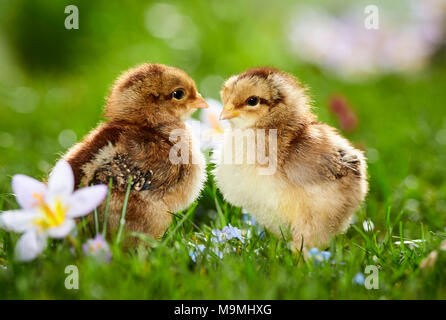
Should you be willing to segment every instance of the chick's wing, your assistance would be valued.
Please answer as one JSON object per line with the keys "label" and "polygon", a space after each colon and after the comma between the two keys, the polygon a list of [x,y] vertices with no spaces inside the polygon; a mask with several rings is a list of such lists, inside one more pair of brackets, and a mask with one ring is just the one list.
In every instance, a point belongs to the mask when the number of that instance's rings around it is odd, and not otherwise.
{"label": "chick's wing", "polygon": [[172,144],[169,139],[153,129],[119,124],[120,123],[107,123],[94,130],[80,143],[67,153],[65,158],[73,168],[76,180],[76,186],[80,183],[84,176],[88,177],[86,184],[108,184],[111,179],[115,190],[125,191],[131,176],[132,179],[131,190],[142,191],[148,190],[155,191],[164,191],[171,187],[182,178],[184,168],[183,164],[174,164],[169,159],[169,154]]}

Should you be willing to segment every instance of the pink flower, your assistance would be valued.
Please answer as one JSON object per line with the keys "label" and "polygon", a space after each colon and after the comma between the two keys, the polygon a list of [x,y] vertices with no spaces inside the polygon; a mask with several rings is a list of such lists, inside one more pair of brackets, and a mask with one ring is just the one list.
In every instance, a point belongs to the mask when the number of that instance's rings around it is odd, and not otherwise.
{"label": "pink flower", "polygon": [[343,131],[350,132],[356,129],[358,122],[356,114],[354,110],[350,106],[346,99],[340,95],[335,95],[330,98],[329,107],[332,113],[337,117],[340,127]]}

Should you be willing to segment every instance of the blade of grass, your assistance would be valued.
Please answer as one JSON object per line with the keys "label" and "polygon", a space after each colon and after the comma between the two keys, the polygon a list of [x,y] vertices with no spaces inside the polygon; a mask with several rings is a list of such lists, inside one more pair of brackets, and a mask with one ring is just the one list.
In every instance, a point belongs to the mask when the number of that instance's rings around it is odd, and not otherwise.
{"label": "blade of grass", "polygon": [[127,187],[125,196],[122,210],[116,239],[116,244],[119,244],[121,240],[123,230],[125,223],[125,217],[127,209],[128,201],[130,193],[132,182],[132,176],[129,177],[128,185]]}
{"label": "blade of grass", "polygon": [[1,194],[0,197],[0,210],[3,210],[3,207],[5,195],[3,194]]}
{"label": "blade of grass", "polygon": [[110,176],[108,187],[108,192],[105,205],[103,221],[103,227],[102,234],[104,238],[106,237],[107,227],[108,220],[109,208],[110,201],[112,189],[112,179]]}
{"label": "blade of grass", "polygon": [[370,248],[371,246],[371,241],[369,236],[365,233],[358,227],[356,225],[352,225],[353,228],[365,239],[367,248]]}
{"label": "blade of grass", "polygon": [[[193,227],[194,228],[199,232],[203,232],[203,229],[198,225],[192,221],[188,221]],[[176,218],[181,219],[182,216],[175,213],[169,213],[172,215]]]}
{"label": "blade of grass", "polygon": [[425,254],[426,250],[426,245],[425,241],[426,243],[425,237],[424,226],[422,222],[421,224],[421,228],[422,244],[422,249]]}
{"label": "blade of grass", "polygon": [[219,216],[221,226],[219,227],[223,227],[226,226],[226,220],[224,216],[223,212],[220,205],[218,201],[217,190],[216,185],[213,185],[212,188],[212,196],[213,196],[217,211],[217,212]]}
{"label": "blade of grass", "polygon": [[80,222],[77,226],[77,229],[83,233],[85,235],[87,235],[87,225],[89,222],[89,221],[86,217],[82,218]]}
{"label": "blade of grass", "polygon": [[386,214],[386,221],[387,231],[385,237],[383,241],[384,244],[388,243],[390,248],[391,254],[394,255],[394,248],[392,240],[392,235],[393,229],[390,217],[391,213],[391,206],[388,206]]}
{"label": "blade of grass", "polygon": [[98,211],[96,207],[94,210],[94,220],[95,230],[95,234],[99,234],[99,222]]}
{"label": "blade of grass", "polygon": [[226,225],[226,220],[225,218],[222,210],[218,200],[216,196],[215,198],[215,202],[217,211],[220,219],[221,227],[227,226]]}
{"label": "blade of grass", "polygon": [[135,237],[136,237],[146,243],[153,247],[158,246],[159,246],[160,242],[157,240],[153,238],[152,238],[145,234],[140,232],[132,232],[128,235]]}
{"label": "blade of grass", "polygon": [[177,223],[175,227],[166,237],[163,241],[164,244],[168,242],[176,232],[183,224],[186,220],[192,213],[195,209],[198,204],[196,201],[188,210],[183,216],[181,220]]}
{"label": "blade of grass", "polygon": [[403,233],[403,225],[401,220],[399,223],[400,242],[401,248],[402,253],[403,252],[405,252],[405,247]]}

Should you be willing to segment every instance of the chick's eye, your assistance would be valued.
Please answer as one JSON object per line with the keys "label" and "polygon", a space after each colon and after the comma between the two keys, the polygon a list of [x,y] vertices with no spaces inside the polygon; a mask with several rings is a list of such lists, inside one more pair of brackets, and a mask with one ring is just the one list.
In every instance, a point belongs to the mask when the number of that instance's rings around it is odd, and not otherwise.
{"label": "chick's eye", "polygon": [[258,97],[250,97],[249,99],[248,97],[247,104],[251,106],[255,106],[257,105],[259,101]]}
{"label": "chick's eye", "polygon": [[177,100],[181,100],[185,95],[185,94],[184,90],[180,89],[176,89],[174,92],[173,90],[172,97]]}

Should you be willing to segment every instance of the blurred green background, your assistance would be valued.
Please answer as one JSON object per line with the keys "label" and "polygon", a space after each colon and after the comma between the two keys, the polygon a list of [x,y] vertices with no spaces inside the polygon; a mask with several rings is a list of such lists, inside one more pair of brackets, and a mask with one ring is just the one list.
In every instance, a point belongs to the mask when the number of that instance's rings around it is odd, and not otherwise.
{"label": "blurred green background", "polygon": [[[309,86],[316,112],[321,120],[339,128],[338,117],[329,110],[333,95],[341,96],[358,119],[357,125],[343,133],[357,146],[365,150],[369,159],[370,193],[360,218],[371,218],[377,229],[384,224],[384,218],[388,205],[404,215],[404,236],[411,239],[420,237],[419,224],[427,225],[431,232],[444,232],[446,213],[446,56],[444,46],[444,24],[436,24],[428,35],[436,34],[435,40],[422,47],[425,42],[407,41],[392,49],[395,61],[410,61],[395,71],[385,59],[372,66],[373,73],[364,75],[341,74],[344,66],[339,64],[344,54],[349,61],[368,53],[358,64],[363,65],[370,59],[378,58],[381,49],[379,41],[369,48],[367,42],[355,52],[333,51],[338,38],[321,37],[321,30],[313,28],[295,30],[294,20],[300,9],[297,1],[223,1],[215,0],[174,2],[128,1],[124,2],[96,0],[91,1],[1,0],[0,9],[0,193],[10,192],[10,177],[18,172],[43,179],[61,155],[100,121],[104,100],[113,81],[123,71],[142,62],[157,62],[176,66],[187,71],[196,82],[200,91],[205,97],[219,99],[219,90],[225,78],[254,66],[269,65],[292,73]],[[363,23],[365,2],[341,1],[306,1],[305,5],[321,7],[336,16],[355,2],[348,14],[359,20],[351,20],[350,28],[364,29]],[[396,29],[406,30],[404,24],[414,27],[405,1],[379,1],[382,31],[393,24],[389,17],[400,17],[403,22]],[[79,30],[65,30],[65,7],[71,3],[79,7]],[[296,54],[300,47],[313,41],[327,48],[323,55]],[[4,210],[14,206],[13,197],[7,197]],[[427,52],[418,60],[406,55]],[[205,196],[200,203],[214,205],[212,200]],[[394,33],[389,32],[387,39],[391,44]],[[438,20],[439,9],[434,9],[434,15]],[[325,26],[329,32],[333,25],[329,23]],[[444,1],[433,1],[441,6]],[[330,55],[338,57],[331,61]]]}
{"label": "blurred green background", "polygon": [[[445,190],[446,136],[445,88],[446,80],[445,53],[441,46],[422,70],[408,74],[385,74],[359,80],[339,77],[323,68],[304,62],[295,55],[290,44],[289,35],[292,31],[290,27],[296,7],[295,1],[202,1],[168,2],[131,1],[124,3],[105,1],[47,1],[3,0],[0,4],[0,152],[0,192],[10,192],[10,176],[18,172],[43,178],[58,157],[96,125],[100,119],[105,96],[114,80],[123,70],[148,60],[184,68],[196,81],[203,96],[219,99],[219,90],[225,78],[253,66],[270,65],[292,73],[309,86],[316,112],[322,121],[338,126],[336,118],[329,110],[328,102],[333,93],[345,96],[358,118],[358,127],[347,135],[357,145],[368,150],[371,181],[370,206],[379,206],[382,201],[396,201],[399,206],[404,195],[398,192],[405,183],[412,187],[402,193],[416,193],[411,203],[415,220],[432,218],[438,228],[443,227],[446,214]],[[68,30],[64,28],[65,6],[75,4],[79,10],[79,30]],[[352,1],[326,2],[322,6],[336,13]],[[362,20],[365,16],[361,5],[355,13]],[[310,32],[309,37],[316,37],[321,35]],[[400,14],[407,15],[404,5]],[[381,8],[381,17],[386,14]],[[361,51],[370,50],[365,46]]]}
{"label": "blurred green background", "polygon": [[[173,65],[185,69],[195,80],[204,97],[219,98],[219,89],[225,78],[252,66],[269,65],[291,72],[309,86],[316,112],[322,121],[338,126],[336,118],[327,107],[331,95],[340,94],[347,99],[358,118],[358,126],[353,132],[345,134],[357,145],[368,150],[371,181],[371,194],[368,206],[378,207],[385,202],[393,201],[396,205],[404,206],[406,201],[416,223],[427,218],[436,228],[444,228],[446,212],[445,192],[446,94],[446,70],[444,49],[440,47],[422,70],[408,74],[387,74],[359,80],[342,78],[321,68],[301,61],[290,48],[289,33],[296,1],[204,1],[170,2],[130,1],[123,3],[104,1],[47,1],[3,0],[0,4],[0,175],[0,192],[10,192],[10,177],[17,172],[43,178],[58,157],[96,125],[100,119],[105,96],[114,80],[122,71],[139,63],[150,61]],[[73,3],[79,8],[79,30],[66,30],[64,8]],[[338,12],[347,1],[335,1],[322,5]],[[360,9],[356,13],[361,19],[366,16]]]}

